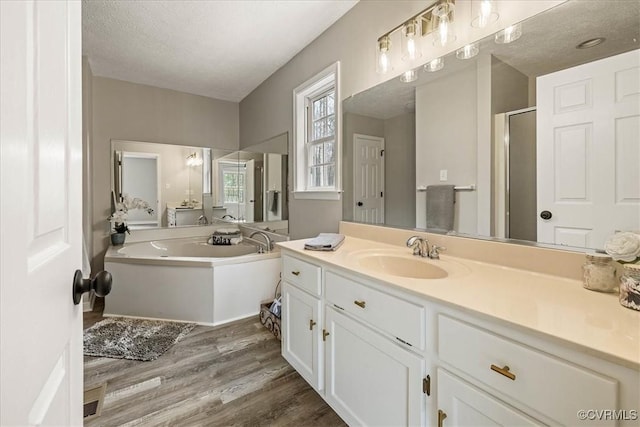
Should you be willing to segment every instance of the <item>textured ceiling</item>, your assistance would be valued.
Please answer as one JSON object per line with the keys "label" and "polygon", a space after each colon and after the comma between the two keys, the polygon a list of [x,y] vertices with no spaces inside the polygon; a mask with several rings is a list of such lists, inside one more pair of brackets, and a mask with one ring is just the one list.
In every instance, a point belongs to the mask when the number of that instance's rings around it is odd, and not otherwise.
{"label": "textured ceiling", "polygon": [[[535,77],[635,49],[640,48],[640,0],[570,0],[550,10],[533,17],[523,22],[521,38],[514,43],[503,45],[494,44],[493,36],[481,40],[480,49],[482,53],[490,53],[502,61],[510,65],[529,77]],[[471,60],[464,61],[456,59],[454,53],[445,57],[445,67],[442,71],[434,73],[419,72],[419,80],[410,84],[403,83],[395,78],[345,100],[343,107],[343,111],[381,119],[386,119],[408,112],[414,108],[415,100],[415,87],[429,83],[442,77],[443,73],[453,73],[473,64]],[[576,44],[597,37],[606,37],[605,43],[589,49],[575,49]]]}
{"label": "textured ceiling", "polygon": [[82,0],[83,35],[83,55],[87,55],[94,75],[134,82],[238,102],[318,36],[356,4],[356,0],[221,1],[208,0],[192,1],[152,1],[134,0],[124,1]]}

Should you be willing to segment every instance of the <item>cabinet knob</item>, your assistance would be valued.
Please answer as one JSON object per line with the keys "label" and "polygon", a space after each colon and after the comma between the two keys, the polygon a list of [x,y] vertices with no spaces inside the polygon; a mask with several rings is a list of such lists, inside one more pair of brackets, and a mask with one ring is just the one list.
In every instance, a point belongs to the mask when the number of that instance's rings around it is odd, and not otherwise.
{"label": "cabinet knob", "polygon": [[364,301],[355,300],[354,303],[356,305],[364,309],[366,305],[366,302]]}
{"label": "cabinet knob", "polygon": [[292,271],[291,273],[296,276],[299,276],[300,275],[300,271]]}
{"label": "cabinet knob", "polygon": [[309,321],[309,329],[312,330],[313,330],[313,328],[316,324],[316,322],[311,319]]}
{"label": "cabinet knob", "polygon": [[516,377],[516,375],[511,372],[509,366],[505,366],[501,368],[493,364],[490,366],[491,370],[492,370],[510,379],[515,381]]}
{"label": "cabinet knob", "polygon": [[439,427],[443,427],[443,420],[447,418],[447,414],[443,411],[439,409],[438,412],[438,419],[437,426]]}

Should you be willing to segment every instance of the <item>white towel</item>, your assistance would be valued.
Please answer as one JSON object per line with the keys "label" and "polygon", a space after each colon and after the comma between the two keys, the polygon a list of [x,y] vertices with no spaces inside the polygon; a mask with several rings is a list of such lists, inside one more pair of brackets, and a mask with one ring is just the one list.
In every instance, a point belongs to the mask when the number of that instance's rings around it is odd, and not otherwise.
{"label": "white towel", "polygon": [[321,251],[333,251],[337,250],[340,245],[344,242],[345,236],[341,234],[331,233],[320,233],[318,236],[312,239],[305,243],[304,249],[308,250]]}

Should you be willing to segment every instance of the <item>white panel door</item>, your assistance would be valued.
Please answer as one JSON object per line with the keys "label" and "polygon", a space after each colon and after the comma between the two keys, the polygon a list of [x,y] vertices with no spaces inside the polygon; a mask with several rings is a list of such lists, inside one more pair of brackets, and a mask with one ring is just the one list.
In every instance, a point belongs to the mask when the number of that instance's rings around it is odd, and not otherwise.
{"label": "white panel door", "polygon": [[384,139],[378,137],[354,134],[354,220],[358,222],[369,223],[384,223]]}
{"label": "white panel door", "polygon": [[[640,112],[640,51],[636,50],[540,77],[537,81],[537,99],[538,113],[537,134],[538,242],[601,249],[607,237],[617,231],[640,230]],[[551,216],[548,220],[541,217],[543,211],[551,212]]]}
{"label": "white panel door", "polygon": [[439,416],[442,421],[441,427],[486,427],[503,426],[507,427],[516,426],[540,426],[544,424],[539,423],[517,410],[499,401],[488,394],[442,370],[438,368],[437,381],[437,392],[438,408],[441,412]]}
{"label": "white panel door", "polygon": [[246,203],[244,209],[245,209],[244,218],[247,222],[254,222],[255,197],[256,195],[254,178],[255,179],[255,160],[248,160],[245,165],[245,169],[246,173],[244,182],[246,187],[245,192],[245,201]]}
{"label": "white panel door", "polygon": [[425,374],[424,360],[332,308],[326,307],[326,328],[329,333],[326,342],[326,384],[325,399],[330,405],[350,426],[415,426],[424,425],[424,412],[425,399],[422,390],[422,380]]}
{"label": "white panel door", "polygon": [[82,425],[83,364],[82,347],[82,306],[73,304],[71,291],[74,271],[81,266],[82,208],[81,79],[81,2],[51,1],[1,1],[0,6],[1,167],[0,198],[1,259],[0,338],[2,349],[0,356],[0,425]]}
{"label": "white panel door", "polygon": [[314,389],[318,391],[323,389],[323,368],[323,359],[321,351],[321,335],[322,323],[320,317],[321,299],[312,296],[287,282],[283,282],[282,293],[282,355]]}

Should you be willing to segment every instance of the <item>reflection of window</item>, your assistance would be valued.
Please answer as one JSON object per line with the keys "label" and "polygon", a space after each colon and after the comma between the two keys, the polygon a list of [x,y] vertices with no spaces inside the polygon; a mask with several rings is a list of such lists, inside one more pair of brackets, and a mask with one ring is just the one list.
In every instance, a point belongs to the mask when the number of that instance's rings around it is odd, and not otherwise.
{"label": "reflection of window", "polygon": [[340,167],[341,157],[340,140],[339,67],[339,63],[335,63],[294,90],[294,147],[295,151],[294,162],[294,198],[327,199],[340,200]]}
{"label": "reflection of window", "polygon": [[223,203],[244,203],[245,181],[245,165],[232,163],[222,165],[222,183]]}
{"label": "reflection of window", "polygon": [[307,110],[308,114],[307,121],[307,169],[309,178],[307,189],[333,189],[335,185],[335,158],[334,154],[335,136],[335,85],[328,90],[311,98],[307,98]]}

